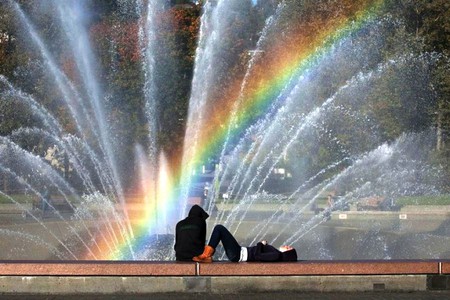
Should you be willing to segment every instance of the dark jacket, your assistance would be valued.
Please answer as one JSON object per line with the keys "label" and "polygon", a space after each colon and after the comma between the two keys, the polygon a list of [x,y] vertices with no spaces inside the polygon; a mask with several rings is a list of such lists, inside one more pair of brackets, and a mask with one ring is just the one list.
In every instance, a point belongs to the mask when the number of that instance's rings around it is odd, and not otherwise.
{"label": "dark jacket", "polygon": [[181,261],[191,261],[193,257],[202,254],[204,249],[206,238],[206,220],[209,216],[200,206],[194,205],[190,210],[188,217],[178,222],[176,226],[176,232],[174,249],[175,249],[176,260]]}
{"label": "dark jacket", "polygon": [[260,242],[255,246],[247,247],[248,253],[247,261],[261,261],[265,262],[286,261],[297,261],[297,254],[295,249],[290,250],[285,252],[280,251],[271,245],[264,245]]}

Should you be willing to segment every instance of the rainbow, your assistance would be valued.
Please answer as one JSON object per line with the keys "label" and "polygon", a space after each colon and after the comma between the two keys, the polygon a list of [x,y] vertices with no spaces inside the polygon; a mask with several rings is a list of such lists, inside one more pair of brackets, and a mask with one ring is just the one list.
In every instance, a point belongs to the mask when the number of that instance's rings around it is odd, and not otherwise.
{"label": "rainbow", "polygon": [[[342,40],[359,31],[378,16],[384,5],[384,0],[364,0],[354,1],[339,1],[338,5],[347,4],[348,11],[342,12],[340,16],[325,20],[318,21],[315,28],[322,28],[317,32],[302,32],[299,25],[299,32],[290,33],[290,38],[284,40],[283,44],[276,44],[266,51],[263,58],[254,68],[253,77],[249,79],[246,90],[248,91],[240,100],[239,108],[233,118],[230,114],[238,96],[242,81],[238,80],[232,85],[226,96],[219,100],[220,105],[214,105],[221,108],[213,112],[205,124],[209,124],[201,133],[196,151],[189,159],[191,168],[196,168],[198,163],[218,154],[228,136],[238,136],[262,114],[266,111],[292,78],[298,78],[303,74],[318,65],[331,51],[334,46]],[[177,194],[168,192],[176,189],[173,182],[178,182],[181,187],[186,180],[182,178],[183,174],[181,169],[174,171],[172,183],[166,185],[165,204],[146,213],[143,222],[133,223],[134,237],[122,238],[122,242],[112,250],[105,247],[105,243],[101,243],[96,254],[96,259],[117,260],[124,260],[131,259],[134,253],[139,253],[148,247],[152,242],[149,234],[156,225],[157,214],[177,204]],[[232,124],[234,126],[222,126]]]}

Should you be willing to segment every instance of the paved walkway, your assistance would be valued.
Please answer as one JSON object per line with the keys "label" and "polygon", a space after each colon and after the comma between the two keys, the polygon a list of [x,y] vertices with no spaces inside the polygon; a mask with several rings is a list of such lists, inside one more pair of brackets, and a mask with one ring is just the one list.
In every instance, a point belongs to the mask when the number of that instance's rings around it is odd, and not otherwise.
{"label": "paved walkway", "polygon": [[342,299],[349,300],[359,300],[363,299],[374,300],[435,300],[450,299],[450,291],[435,291],[431,292],[396,293],[384,292],[345,293],[288,293],[284,292],[270,293],[229,294],[199,294],[193,293],[149,294],[138,294],[98,295],[61,295],[57,296],[47,295],[0,295],[0,299],[17,300],[77,300],[81,299],[86,300],[145,300],[149,299],[168,300],[166,299],[193,300],[209,299],[220,300],[239,300],[243,299],[258,300],[285,300],[299,299],[322,300],[338,300]]}

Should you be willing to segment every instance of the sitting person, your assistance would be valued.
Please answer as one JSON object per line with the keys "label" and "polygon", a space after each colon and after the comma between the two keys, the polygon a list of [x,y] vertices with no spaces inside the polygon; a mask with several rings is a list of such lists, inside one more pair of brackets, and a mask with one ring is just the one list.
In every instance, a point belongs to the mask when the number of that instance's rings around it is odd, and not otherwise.
{"label": "sitting person", "polygon": [[174,248],[177,261],[192,261],[192,258],[201,254],[204,249],[204,246],[206,238],[206,220],[209,216],[199,205],[193,205],[189,212],[188,217],[178,222],[176,226],[175,235],[175,243]]}
{"label": "sitting person", "polygon": [[265,241],[258,242],[256,246],[248,247],[241,247],[239,244],[227,228],[222,225],[216,225],[213,230],[208,245],[205,246],[204,251],[201,255],[195,256],[192,260],[196,262],[203,262],[208,263],[212,262],[212,257],[220,241],[222,242],[226,254],[229,260],[233,262],[258,261],[265,262],[288,261],[297,261],[297,254],[295,249],[290,246],[282,246],[278,249],[270,245]]}

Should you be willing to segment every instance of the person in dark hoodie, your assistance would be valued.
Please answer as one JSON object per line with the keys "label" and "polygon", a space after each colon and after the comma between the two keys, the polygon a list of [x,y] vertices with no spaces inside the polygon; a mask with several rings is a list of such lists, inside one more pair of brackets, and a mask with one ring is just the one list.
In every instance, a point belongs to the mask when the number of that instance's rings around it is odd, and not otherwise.
{"label": "person in dark hoodie", "polygon": [[240,245],[224,225],[215,225],[208,244],[203,253],[197,256],[193,257],[192,261],[210,263],[216,248],[220,241],[222,242],[226,254],[229,260],[233,262],[258,261],[265,262],[288,261],[297,261],[297,254],[295,249],[290,246],[282,246],[278,249],[269,244],[265,241],[258,242],[256,246],[248,247],[241,247]]}
{"label": "person in dark hoodie", "polygon": [[192,257],[200,255],[204,251],[206,238],[206,220],[209,216],[199,205],[193,205],[189,212],[188,217],[178,222],[176,226],[175,237],[175,243],[174,247],[176,259],[178,261],[192,261]]}

